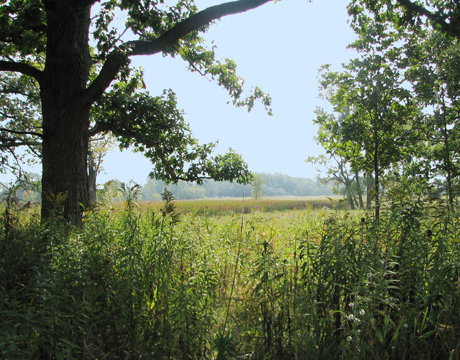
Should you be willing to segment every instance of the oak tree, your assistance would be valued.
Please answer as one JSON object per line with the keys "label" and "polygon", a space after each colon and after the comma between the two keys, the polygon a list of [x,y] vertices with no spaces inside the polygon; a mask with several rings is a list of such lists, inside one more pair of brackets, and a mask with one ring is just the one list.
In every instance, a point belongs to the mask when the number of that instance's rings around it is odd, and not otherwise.
{"label": "oak tree", "polygon": [[[215,60],[214,51],[204,47],[202,35],[216,19],[259,7],[270,0],[241,0],[218,5],[199,11],[193,1],[180,0],[174,5],[167,5],[161,0],[12,0],[2,2],[0,9],[0,102],[2,106],[0,136],[3,166],[10,164],[10,159],[18,157],[17,147],[26,147],[26,151],[41,158],[42,168],[42,218],[47,219],[57,205],[62,208],[65,219],[77,222],[81,219],[82,205],[88,201],[88,161],[89,139],[94,136],[111,133],[117,138],[122,148],[131,147],[149,157],[154,165],[152,175],[167,181],[189,180],[200,181],[204,178],[248,182],[251,176],[240,156],[232,151],[225,155],[209,157],[216,144],[200,145],[192,136],[181,111],[177,109],[175,95],[170,89],[155,97],[143,90],[142,73],[131,68],[130,61],[134,56],[162,54],[180,57],[189,64],[190,69],[215,79],[219,85],[226,88],[236,105],[252,107],[255,100],[260,99],[268,109],[271,99],[258,88],[245,99],[242,95],[242,81],[236,74],[233,61],[220,62]],[[119,30],[112,24],[119,14],[125,17],[125,29]],[[135,40],[124,40],[128,32]],[[56,205],[55,199],[66,199],[61,203]]]}

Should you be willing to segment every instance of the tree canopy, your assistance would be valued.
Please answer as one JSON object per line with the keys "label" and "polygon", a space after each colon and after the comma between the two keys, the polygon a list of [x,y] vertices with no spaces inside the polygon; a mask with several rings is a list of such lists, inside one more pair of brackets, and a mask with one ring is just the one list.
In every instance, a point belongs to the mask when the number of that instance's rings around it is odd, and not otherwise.
{"label": "tree canopy", "polygon": [[[327,64],[321,69],[320,84],[322,96],[332,104],[333,114],[318,108],[315,121],[320,127],[317,140],[324,148],[329,157],[309,158],[309,161],[326,161],[333,158],[339,166],[329,167],[329,173],[337,176],[353,190],[360,177],[359,172],[364,179],[372,181],[374,190],[367,197],[374,199],[375,219],[379,219],[380,193],[391,194],[391,188],[402,188],[404,181],[410,181],[413,188],[431,193],[434,186],[445,192],[452,209],[455,187],[458,183],[459,81],[459,6],[454,2],[433,0],[422,2],[405,0],[387,1],[352,0],[348,6],[352,26],[358,37],[349,47],[358,51],[359,57],[343,65],[343,72],[332,72]],[[445,178],[444,190],[439,188],[441,177]],[[343,169],[353,170],[346,177]]]}
{"label": "tree canopy", "polygon": [[[0,102],[2,106],[0,135],[2,160],[2,169],[17,171],[22,157],[34,156],[42,161],[43,171],[42,178],[43,190],[42,217],[47,218],[58,209],[67,220],[79,222],[83,207],[89,200],[88,179],[88,155],[90,138],[102,134],[114,134],[121,148],[132,148],[145,154],[153,163],[152,176],[168,181],[201,181],[206,178],[247,183],[252,178],[241,156],[232,151],[225,155],[211,156],[216,143],[200,145],[191,133],[182,111],[178,109],[174,92],[168,89],[158,96],[152,96],[145,89],[142,72],[129,66],[132,56],[147,55],[179,56],[188,63],[190,69],[212,79],[227,90],[235,105],[252,108],[256,100],[261,100],[269,113],[271,98],[257,87],[246,97],[243,92],[243,81],[236,73],[236,64],[230,60],[216,61],[214,50],[206,48],[202,36],[214,21],[224,16],[236,14],[259,7],[270,0],[241,0],[218,5],[199,11],[194,2],[181,0],[174,5],[167,5],[163,1],[139,0],[59,0],[11,0],[0,6]],[[124,29],[117,28],[116,17],[124,17]]]}

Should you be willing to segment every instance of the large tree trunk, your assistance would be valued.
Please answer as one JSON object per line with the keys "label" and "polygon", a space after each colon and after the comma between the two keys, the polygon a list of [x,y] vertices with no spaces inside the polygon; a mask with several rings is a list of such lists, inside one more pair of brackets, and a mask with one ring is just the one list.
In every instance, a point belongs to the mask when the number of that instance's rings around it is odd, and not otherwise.
{"label": "large tree trunk", "polygon": [[[78,100],[86,88],[90,69],[90,57],[88,43],[88,36],[90,21],[89,7],[80,5],[75,0],[66,0],[52,1],[44,1],[47,12],[47,38],[46,61],[44,73],[44,80],[41,85],[41,94],[43,110],[43,138],[42,219],[46,220],[58,212],[67,220],[78,223],[81,221],[82,204],[88,200],[87,174],[87,163],[89,114],[90,104],[83,104]],[[58,194],[63,194],[65,198],[58,199]]]}

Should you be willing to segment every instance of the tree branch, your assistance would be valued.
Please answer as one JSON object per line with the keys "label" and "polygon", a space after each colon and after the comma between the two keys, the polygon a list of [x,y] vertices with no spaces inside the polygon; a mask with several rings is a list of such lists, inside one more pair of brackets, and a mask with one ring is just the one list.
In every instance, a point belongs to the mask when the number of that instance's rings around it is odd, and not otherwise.
{"label": "tree branch", "polygon": [[[447,23],[440,15],[431,12],[422,6],[418,5],[414,3],[409,0],[397,0],[398,3],[404,8],[418,14],[426,17],[433,22],[441,27],[444,32],[448,33],[452,33],[451,24]],[[458,33],[457,35],[456,37],[458,37]]]}
{"label": "tree branch", "polygon": [[10,142],[4,143],[0,143],[0,149],[7,148],[9,148],[21,146],[38,146],[42,145],[42,143],[37,141],[27,141],[23,142],[11,141]]}
{"label": "tree branch", "polygon": [[98,123],[92,128],[88,130],[88,137],[92,137],[102,132],[107,132],[112,130],[112,126],[108,124],[110,123],[105,122],[102,122]]}
{"label": "tree branch", "polygon": [[179,23],[171,29],[166,32],[158,38],[152,41],[132,41],[127,44],[133,46],[133,48],[130,55],[150,55],[158,53],[166,49],[169,45],[173,44],[178,40],[182,38],[189,33],[213,21],[225,16],[241,13],[258,7],[273,0],[239,0],[210,7],[193,15]]}
{"label": "tree branch", "polygon": [[24,131],[17,131],[4,128],[0,128],[0,131],[3,131],[20,135],[29,135],[36,136],[41,138],[44,136],[40,133]]}
{"label": "tree branch", "polygon": [[[171,45],[191,32],[215,20],[225,16],[241,13],[258,7],[273,0],[239,0],[210,7],[193,15],[177,24],[158,38],[152,41],[131,41],[111,53],[108,57],[98,77],[92,83],[85,92],[80,99],[83,103],[90,104],[94,103],[110,85],[117,75],[122,66],[127,63],[130,56],[141,55],[151,55],[156,54],[165,50]],[[124,51],[119,49],[128,46],[131,50]]]}
{"label": "tree branch", "polygon": [[42,71],[34,67],[24,63],[20,63],[11,61],[0,61],[0,71],[9,71],[22,73],[22,74],[30,76],[37,80],[39,83],[42,81],[43,73]]}
{"label": "tree branch", "polygon": [[[103,123],[99,123],[88,132],[89,136],[93,136],[101,132],[105,132],[110,131],[116,136],[125,136],[127,135],[132,138],[135,138],[135,135],[131,131],[124,129],[126,130],[121,131],[111,124],[105,122]],[[153,146],[156,152],[160,158],[164,166],[166,171],[171,177],[175,181],[181,180],[176,174],[174,170],[169,163],[163,152],[159,146],[158,146],[156,141],[152,141],[149,145]]]}

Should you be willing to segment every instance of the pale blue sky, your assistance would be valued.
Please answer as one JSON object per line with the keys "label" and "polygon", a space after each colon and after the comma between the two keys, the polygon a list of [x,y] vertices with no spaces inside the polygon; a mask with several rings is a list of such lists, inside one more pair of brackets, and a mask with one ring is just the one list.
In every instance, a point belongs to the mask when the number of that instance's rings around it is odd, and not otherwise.
{"label": "pale blue sky", "polygon": [[[202,143],[219,140],[217,152],[224,153],[230,147],[242,155],[252,171],[273,173],[280,172],[291,176],[313,178],[316,174],[315,166],[303,162],[308,156],[322,153],[322,149],[313,140],[318,128],[312,123],[316,106],[326,104],[317,98],[318,94],[317,70],[322,64],[329,63],[339,71],[341,64],[357,56],[345,47],[355,39],[355,35],[347,23],[348,19],[346,8],[347,1],[333,0],[316,0],[311,3],[306,0],[282,0],[239,15],[225,17],[211,28],[205,38],[215,41],[218,59],[230,58],[238,64],[237,74],[245,79],[245,84],[248,91],[254,86],[258,86],[273,97],[273,117],[268,116],[260,103],[249,114],[246,109],[233,107],[225,90],[197,74],[188,71],[184,62],[179,59],[164,58],[160,55],[136,58],[132,64],[145,68],[147,89],[154,95],[160,94],[163,89],[170,88],[177,93],[179,107],[186,111],[186,120],[189,124],[195,137]],[[115,178],[125,182],[132,180],[143,184],[151,168],[150,164],[142,155],[116,151],[106,157],[104,165],[107,174],[101,174],[98,183]],[[212,0],[200,0],[196,2],[200,9],[220,3]]]}
{"label": "pale blue sky", "polygon": [[[152,95],[160,95],[164,89],[170,88],[176,92],[179,108],[183,109],[194,136],[202,143],[219,140],[218,153],[225,153],[230,147],[243,156],[251,171],[275,173],[280,172],[295,177],[313,178],[316,174],[315,165],[306,164],[304,160],[309,156],[323,153],[322,148],[313,141],[317,129],[312,122],[316,106],[326,106],[325,102],[317,98],[318,94],[317,70],[322,64],[331,63],[334,69],[340,70],[342,64],[357,55],[345,47],[355,39],[355,35],[347,23],[348,17],[346,9],[347,1],[335,0],[284,0],[271,3],[245,13],[226,17],[212,26],[206,36],[210,47],[212,39],[217,47],[217,59],[230,58],[236,62],[238,75],[244,78],[247,91],[258,85],[273,98],[273,116],[269,117],[260,103],[249,114],[245,108],[237,108],[227,103],[230,99],[226,91],[213,82],[187,70],[186,63],[179,59],[165,58],[161,55],[136,57],[133,62],[133,66],[143,66],[146,75],[145,84]],[[104,165],[105,173],[98,176],[98,184],[115,178],[125,182],[132,180],[143,185],[153,166],[141,154],[128,151],[121,152],[117,150],[105,157]],[[221,3],[215,0],[196,0],[197,6],[201,9]],[[11,180],[2,174],[0,181]]]}

